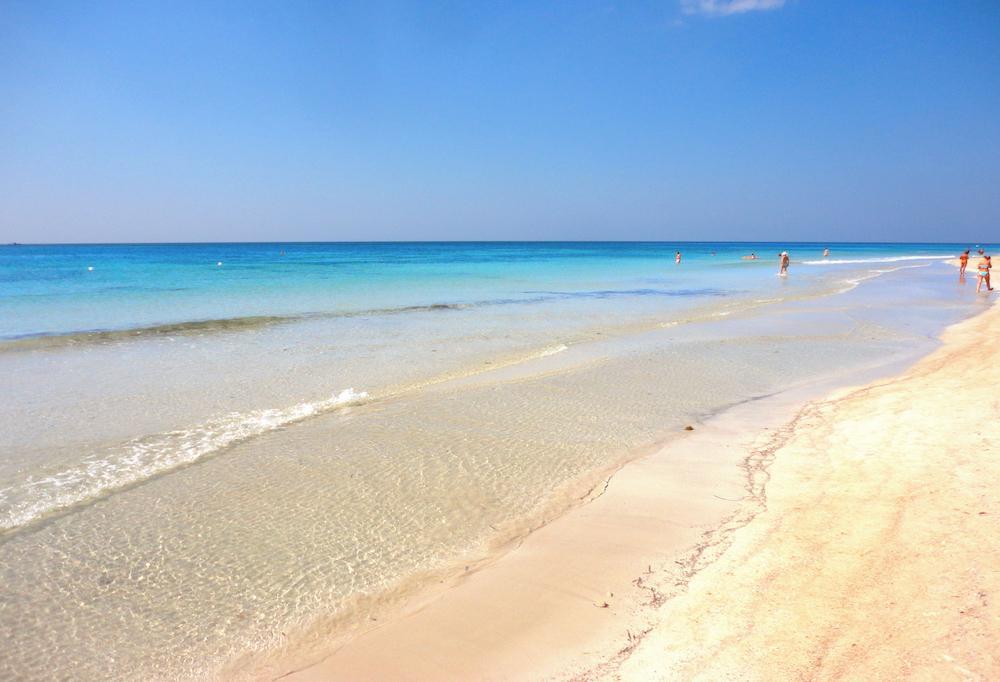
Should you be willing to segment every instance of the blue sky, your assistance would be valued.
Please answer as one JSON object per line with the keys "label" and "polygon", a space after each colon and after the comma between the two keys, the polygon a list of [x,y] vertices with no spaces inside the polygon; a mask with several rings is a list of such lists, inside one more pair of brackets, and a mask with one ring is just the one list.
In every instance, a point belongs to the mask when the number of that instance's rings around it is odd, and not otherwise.
{"label": "blue sky", "polygon": [[549,239],[1000,240],[1000,2],[985,1],[667,0],[660,2],[161,2],[54,2],[2,0],[0,18],[0,242],[429,239]]}

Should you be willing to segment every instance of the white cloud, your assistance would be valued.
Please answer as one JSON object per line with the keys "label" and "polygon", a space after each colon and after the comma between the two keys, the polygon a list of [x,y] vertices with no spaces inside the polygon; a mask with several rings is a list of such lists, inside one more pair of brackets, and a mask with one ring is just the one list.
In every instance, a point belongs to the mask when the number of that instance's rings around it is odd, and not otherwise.
{"label": "white cloud", "polygon": [[782,7],[786,0],[681,0],[682,11],[687,15],[726,16],[755,11],[772,10]]}

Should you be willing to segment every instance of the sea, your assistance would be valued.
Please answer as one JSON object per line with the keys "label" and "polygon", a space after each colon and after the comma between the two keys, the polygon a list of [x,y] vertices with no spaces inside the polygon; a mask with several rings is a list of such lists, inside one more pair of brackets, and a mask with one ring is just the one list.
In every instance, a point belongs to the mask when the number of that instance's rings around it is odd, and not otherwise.
{"label": "sea", "polygon": [[[610,471],[696,423],[738,404],[856,371],[906,364],[933,350],[944,327],[983,310],[986,299],[946,261],[975,244],[631,242],[421,243],[238,243],[0,246],[0,678],[118,680],[257,679],[279,662],[316,660],[336,633],[351,632],[455,568],[489,560],[525,534],[578,503]],[[787,277],[777,275],[782,250],[792,258]]]}

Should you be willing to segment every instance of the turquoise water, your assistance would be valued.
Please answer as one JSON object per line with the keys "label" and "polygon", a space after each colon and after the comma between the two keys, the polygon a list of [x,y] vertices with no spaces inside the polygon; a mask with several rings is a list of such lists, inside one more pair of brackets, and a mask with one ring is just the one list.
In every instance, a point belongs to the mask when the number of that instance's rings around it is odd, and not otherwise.
{"label": "turquoise water", "polygon": [[[789,250],[795,261],[820,261],[824,245],[756,243],[368,243],[104,245],[0,247],[0,339],[101,330],[126,330],[159,325],[253,317],[272,317],[395,311],[428,305],[495,305],[545,301],[565,296],[700,296],[754,288],[759,270],[774,268],[778,251]],[[835,244],[830,262],[920,255],[956,255],[966,244]],[[682,251],[683,278],[672,269],[676,250]],[[748,263],[739,258],[754,251],[762,260]]]}
{"label": "turquoise water", "polygon": [[[23,679],[173,679],[252,676],[279,660],[319,656],[330,632],[407,593],[437,571],[484,556],[569,504],[597,475],[689,423],[739,402],[852,370],[915,358],[933,347],[941,328],[981,309],[984,301],[942,261],[973,245],[907,244],[236,244],[0,247],[0,368],[6,399],[0,403],[0,568],[9,597],[0,601],[0,677]],[[793,258],[789,277],[777,277],[777,253],[785,249]]]}

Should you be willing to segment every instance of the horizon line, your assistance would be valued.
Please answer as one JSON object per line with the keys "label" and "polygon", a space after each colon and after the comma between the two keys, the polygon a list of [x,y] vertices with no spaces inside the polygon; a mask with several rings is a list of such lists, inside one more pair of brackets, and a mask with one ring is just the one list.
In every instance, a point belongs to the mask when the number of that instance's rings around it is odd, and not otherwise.
{"label": "horizon line", "polygon": [[[975,243],[969,240],[951,241],[854,240],[848,241],[785,240],[651,240],[647,239],[621,240],[616,239],[600,240],[591,239],[583,240],[566,239],[558,240],[441,240],[429,239],[427,240],[326,240],[202,241],[95,242],[4,242],[0,247],[26,246],[30,247],[47,246],[172,246],[195,245],[296,245],[319,244],[376,244],[380,245],[399,244],[798,244],[819,245],[842,244],[916,244],[947,245]],[[976,246],[982,246],[992,242],[978,242]]]}

